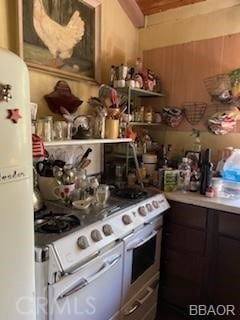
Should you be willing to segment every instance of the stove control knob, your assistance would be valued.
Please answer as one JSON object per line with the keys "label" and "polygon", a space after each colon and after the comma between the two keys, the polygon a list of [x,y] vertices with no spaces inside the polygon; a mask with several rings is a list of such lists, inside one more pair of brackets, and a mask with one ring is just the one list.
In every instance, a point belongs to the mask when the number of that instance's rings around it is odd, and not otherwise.
{"label": "stove control knob", "polygon": [[146,207],[148,212],[152,212],[153,210],[153,208],[151,204],[149,202],[147,205],[146,203]]}
{"label": "stove control knob", "polygon": [[105,236],[108,236],[112,234],[113,232],[113,230],[111,226],[112,225],[106,224],[104,225],[103,225],[102,229]]}
{"label": "stove control knob", "polygon": [[77,244],[80,249],[87,249],[85,248],[89,247],[89,243],[86,236],[80,236],[77,241]]}
{"label": "stove control knob", "polygon": [[125,225],[131,224],[132,222],[132,220],[130,216],[126,214],[122,216],[122,220]]}
{"label": "stove control knob", "polygon": [[157,200],[156,202],[155,199],[152,203],[154,208],[156,209],[159,208],[159,204]]}
{"label": "stove control knob", "polygon": [[102,240],[102,236],[99,230],[95,229],[93,231],[92,229],[91,236],[91,237],[94,242],[98,242],[98,241]]}
{"label": "stove control knob", "polygon": [[146,216],[147,215],[147,211],[146,211],[145,207],[142,206],[138,208],[138,211],[141,216]]}

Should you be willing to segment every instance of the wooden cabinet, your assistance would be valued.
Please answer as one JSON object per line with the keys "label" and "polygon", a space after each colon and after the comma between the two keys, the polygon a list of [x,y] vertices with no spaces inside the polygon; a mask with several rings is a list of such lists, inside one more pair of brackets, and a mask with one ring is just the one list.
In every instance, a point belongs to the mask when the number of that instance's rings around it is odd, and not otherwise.
{"label": "wooden cabinet", "polygon": [[240,300],[239,296],[240,290],[240,215],[228,213],[196,206],[170,201],[171,208],[164,218],[163,238],[162,245],[159,299],[161,301],[165,301],[188,313],[189,304],[224,305],[230,304],[235,306],[237,314],[234,319],[240,319]]}
{"label": "wooden cabinet", "polygon": [[211,261],[213,265],[211,274],[212,282],[210,302],[215,305],[222,304],[233,304],[237,310],[238,316],[236,319],[240,319],[240,300],[239,296],[240,290],[240,215],[223,212],[215,210],[209,210],[210,214],[214,216],[216,222],[213,231],[214,236],[213,239],[213,243],[214,252]]}
{"label": "wooden cabinet", "polygon": [[160,284],[160,297],[176,306],[184,309],[188,308],[188,304],[197,304],[204,303],[203,291],[204,273],[206,262],[207,221],[208,216],[207,209],[175,202],[170,202],[171,208],[164,218],[164,229],[163,233],[161,265]]}

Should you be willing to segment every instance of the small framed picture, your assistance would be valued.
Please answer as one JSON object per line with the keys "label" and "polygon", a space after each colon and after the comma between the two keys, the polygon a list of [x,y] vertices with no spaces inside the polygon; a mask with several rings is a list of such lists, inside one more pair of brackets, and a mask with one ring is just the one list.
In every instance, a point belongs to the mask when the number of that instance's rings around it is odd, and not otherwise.
{"label": "small framed picture", "polygon": [[191,170],[197,170],[199,168],[200,162],[201,153],[200,152],[190,151],[190,150],[185,152],[185,157],[186,157],[191,160],[190,167],[191,165]]}

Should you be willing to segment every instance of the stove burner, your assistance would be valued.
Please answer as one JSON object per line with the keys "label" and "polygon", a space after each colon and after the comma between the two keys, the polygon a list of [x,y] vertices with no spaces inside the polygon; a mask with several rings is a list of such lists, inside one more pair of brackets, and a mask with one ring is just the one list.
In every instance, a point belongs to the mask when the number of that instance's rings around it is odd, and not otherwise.
{"label": "stove burner", "polygon": [[145,197],[147,194],[148,193],[144,191],[139,189],[133,188],[127,188],[123,189],[119,189],[114,191],[114,195],[116,195],[116,196],[128,199],[139,199]]}
{"label": "stove burner", "polygon": [[68,216],[62,214],[58,214],[50,212],[50,213],[45,215],[39,219],[35,220],[35,231],[41,233],[61,233],[69,231],[73,228],[80,225],[80,221],[79,220],[76,216],[72,215],[68,215]]}

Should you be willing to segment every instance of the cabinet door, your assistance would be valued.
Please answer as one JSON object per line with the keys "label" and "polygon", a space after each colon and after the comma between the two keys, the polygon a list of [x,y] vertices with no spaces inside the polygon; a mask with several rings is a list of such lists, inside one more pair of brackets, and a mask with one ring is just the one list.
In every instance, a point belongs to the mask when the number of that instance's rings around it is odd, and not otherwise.
{"label": "cabinet door", "polygon": [[187,309],[189,304],[196,304],[203,303],[202,284],[204,275],[205,265],[205,258],[201,257],[200,254],[196,255],[191,253],[180,250],[175,251],[168,248],[164,247],[162,252],[161,263],[160,286],[160,299],[162,298],[169,303],[177,306],[183,309]]}
{"label": "cabinet door", "polygon": [[169,304],[173,305],[187,312],[190,304],[202,304],[201,292],[201,290],[198,284],[192,282],[185,279],[181,278],[171,275],[165,282],[161,280],[160,284],[159,293],[159,301],[165,301]]}
{"label": "cabinet door", "polygon": [[168,220],[172,222],[173,223],[188,227],[196,228],[205,229],[207,224],[207,209],[202,207],[191,205],[173,201],[170,201],[170,208],[169,212],[166,216],[166,220]]}
{"label": "cabinet door", "polygon": [[211,258],[208,268],[212,268],[209,274],[209,285],[212,286],[209,302],[215,305],[223,304],[224,305],[229,304],[235,306],[236,315],[233,319],[240,319],[240,300],[239,296],[240,288],[240,215],[228,213],[216,210],[209,210],[209,214],[214,217],[214,223],[211,232],[212,239]]}
{"label": "cabinet door", "polygon": [[240,240],[240,215],[236,214],[226,213],[219,212],[218,229],[218,233],[224,235],[228,236],[232,238]]}
{"label": "cabinet door", "polygon": [[206,233],[203,231],[189,228],[168,222],[167,221],[164,227],[163,238],[163,246],[167,248],[186,252],[193,253],[203,256],[205,254],[206,240]]}
{"label": "cabinet door", "polygon": [[186,280],[186,281],[198,284],[198,288],[202,281],[203,270],[205,259],[198,256],[193,255],[184,253],[183,252],[165,249],[162,256],[161,265],[161,271],[165,279],[165,280],[173,276],[181,278]]}
{"label": "cabinet door", "polygon": [[160,292],[161,298],[174,305],[183,309],[187,312],[189,304],[196,304],[203,303],[202,294],[202,287],[201,285],[203,276],[204,268],[204,263],[203,259],[192,255],[174,251],[172,250],[165,250],[162,259],[161,265],[160,288]]}
{"label": "cabinet door", "polygon": [[169,303],[188,311],[189,304],[199,304],[205,302],[202,285],[204,276],[204,272],[206,265],[206,240],[207,210],[204,208],[171,201],[169,210],[164,217],[161,264],[160,285],[160,297]]}
{"label": "cabinet door", "polygon": [[240,241],[239,241],[222,236],[218,236],[218,248],[216,254],[216,265],[215,269],[214,278],[213,293],[212,300],[214,304],[233,304],[238,309],[238,313],[240,316]]}

